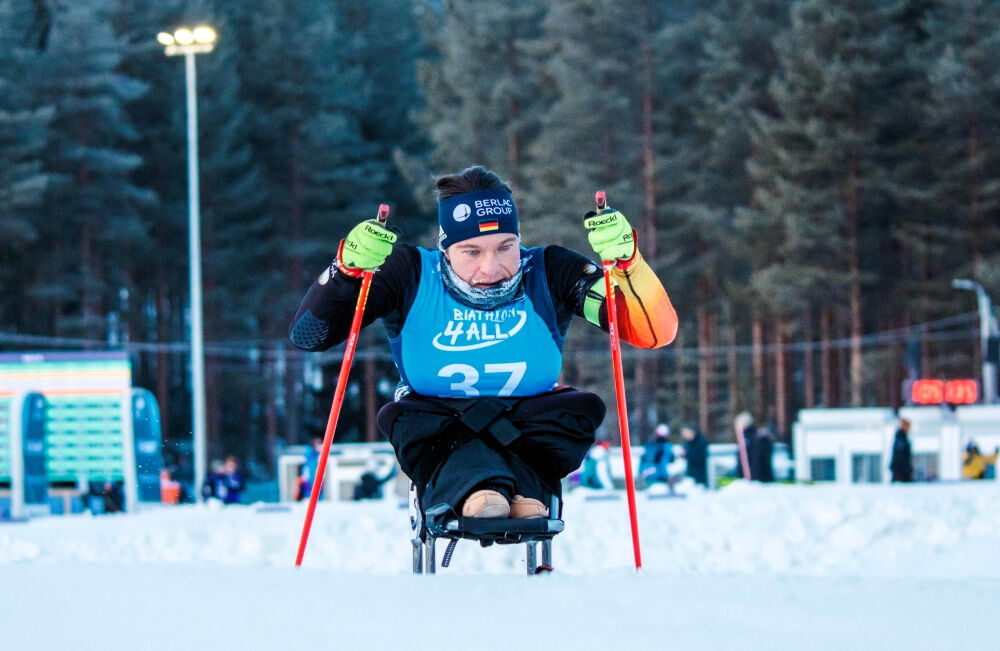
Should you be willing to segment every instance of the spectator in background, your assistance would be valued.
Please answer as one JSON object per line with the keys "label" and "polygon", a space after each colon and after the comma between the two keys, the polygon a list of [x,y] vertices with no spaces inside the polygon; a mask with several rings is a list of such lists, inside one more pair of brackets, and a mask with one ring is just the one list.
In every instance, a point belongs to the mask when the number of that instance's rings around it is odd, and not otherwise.
{"label": "spectator in background", "polygon": [[[310,497],[313,483],[315,478],[322,449],[323,439],[317,436],[312,438],[309,446],[305,452],[305,462],[300,470],[298,482],[299,491],[296,500],[302,500]],[[322,487],[318,499],[322,499]]]}
{"label": "spectator in background", "polygon": [[195,501],[197,493],[197,489],[194,485],[194,471],[190,456],[182,452],[172,454],[172,462],[167,464],[167,468],[170,472],[170,477],[179,484],[180,490],[178,499],[179,503],[189,503]]}
{"label": "spectator in background", "polygon": [[123,481],[89,481],[88,486],[88,492],[85,496],[87,505],[93,515],[105,513],[116,513],[124,510],[124,496]]}
{"label": "spectator in background", "polygon": [[169,468],[162,468],[159,473],[160,481],[160,486],[161,502],[167,504],[175,504],[180,503],[182,495],[182,488],[180,482],[173,480],[171,476],[171,472]]}
{"label": "spectator in background", "polygon": [[365,470],[354,487],[353,498],[356,501],[367,499],[380,499],[384,496],[382,486],[397,474],[396,464],[390,459],[375,459],[368,460]]}
{"label": "spectator in background", "polygon": [[590,448],[583,462],[583,471],[580,478],[580,487],[595,489],[613,489],[613,484],[610,471],[610,442],[605,438],[601,438]]}
{"label": "spectator in background", "polygon": [[765,482],[774,482],[773,466],[774,436],[771,427],[764,426],[757,431],[753,444],[748,450],[751,473],[751,478],[756,481]]}
{"label": "spectator in background", "polygon": [[244,482],[235,456],[229,454],[224,462],[213,461],[212,471],[206,478],[203,488],[203,496],[206,500],[212,498],[220,500],[225,504],[239,503],[242,491],[244,487]]}
{"label": "spectator in background", "polygon": [[237,458],[233,455],[228,455],[224,463],[223,484],[225,493],[222,499],[226,504],[239,503],[241,499],[242,492],[245,487],[245,483],[242,474],[239,469],[239,464]]}
{"label": "spectator in background", "polygon": [[662,482],[670,487],[668,465],[673,461],[674,457],[672,445],[669,439],[670,430],[668,425],[662,423],[656,426],[652,440],[646,443],[639,465],[639,475],[644,479],[647,486]]}
{"label": "spectator in background", "polygon": [[686,459],[687,470],[686,474],[697,483],[707,486],[707,475],[708,443],[702,432],[692,425],[685,425],[680,432],[683,439],[683,453]]}
{"label": "spectator in background", "polygon": [[988,457],[983,455],[978,447],[974,442],[970,442],[967,447],[963,457],[963,468],[962,472],[964,478],[974,480],[985,479],[988,467],[995,464],[1000,453],[1000,447],[996,448],[993,454]]}
{"label": "spectator in background", "polygon": [[892,482],[913,482],[913,470],[911,444],[908,435],[911,423],[905,419],[900,419],[898,428],[895,434],[890,463]]}
{"label": "spectator in background", "polygon": [[221,475],[223,468],[223,463],[216,459],[211,461],[210,465],[210,469],[206,476],[201,490],[203,499],[206,500],[217,498],[216,491],[218,479]]}
{"label": "spectator in background", "polygon": [[[757,438],[757,429],[754,423],[753,417],[750,412],[745,411],[738,414],[733,421],[737,444],[737,460],[736,477],[753,478],[752,468],[750,462],[753,447]],[[751,477],[745,477],[749,473]]]}

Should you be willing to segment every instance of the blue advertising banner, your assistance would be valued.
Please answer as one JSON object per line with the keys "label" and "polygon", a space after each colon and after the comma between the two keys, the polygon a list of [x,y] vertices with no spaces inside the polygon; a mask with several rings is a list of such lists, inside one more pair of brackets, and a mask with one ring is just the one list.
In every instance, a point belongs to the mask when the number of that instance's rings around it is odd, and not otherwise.
{"label": "blue advertising banner", "polygon": [[159,408],[154,395],[146,389],[136,388],[132,391],[133,424],[137,481],[138,485],[138,501],[143,502],[160,502],[160,471],[163,467],[162,442]]}
{"label": "blue advertising banner", "polygon": [[48,486],[46,468],[46,421],[47,401],[41,393],[29,393],[24,397],[22,423],[22,437],[24,480],[24,505],[48,504]]}

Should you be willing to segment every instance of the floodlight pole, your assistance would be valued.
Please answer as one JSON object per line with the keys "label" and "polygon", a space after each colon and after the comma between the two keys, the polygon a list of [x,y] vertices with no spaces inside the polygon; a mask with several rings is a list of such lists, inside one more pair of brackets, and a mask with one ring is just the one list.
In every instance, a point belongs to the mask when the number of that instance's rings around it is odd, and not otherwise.
{"label": "floodlight pole", "polygon": [[977,295],[980,324],[982,367],[982,395],[984,404],[994,404],[998,402],[997,389],[997,362],[989,357],[989,342],[991,337],[1000,335],[996,321],[992,313],[992,306],[991,301],[982,285],[977,282],[966,279],[953,279],[952,284],[953,288],[975,291]]}
{"label": "floodlight pole", "polygon": [[195,54],[213,51],[216,36],[214,31],[206,27],[199,27],[192,30],[183,27],[172,34],[161,33],[157,39],[166,47],[165,51],[168,56],[183,55],[185,60],[185,72],[187,123],[188,211],[191,361],[193,462],[195,499],[201,501],[207,466],[204,361],[202,281],[200,229],[200,198],[198,154],[197,79],[195,60]]}
{"label": "floodlight pole", "polygon": [[194,490],[199,501],[207,467],[203,327],[202,276],[200,232],[200,205],[198,151],[198,123],[196,93],[196,75],[195,56],[193,52],[185,52],[185,63],[187,118],[188,169],[189,219],[189,274],[191,306],[190,310],[193,417],[194,467]]}

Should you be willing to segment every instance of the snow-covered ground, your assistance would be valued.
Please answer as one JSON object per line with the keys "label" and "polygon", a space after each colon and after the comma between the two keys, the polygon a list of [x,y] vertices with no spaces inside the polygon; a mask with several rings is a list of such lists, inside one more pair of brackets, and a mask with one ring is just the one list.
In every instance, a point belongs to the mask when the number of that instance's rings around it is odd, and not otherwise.
{"label": "snow-covered ground", "polygon": [[407,512],[396,501],[322,504],[317,512],[303,569],[292,568],[305,505],[284,511],[252,506],[151,508],[135,515],[55,517],[0,525],[0,649],[206,649],[224,646],[251,649],[436,649],[453,646],[486,649],[655,649],[697,645],[701,648],[788,649],[946,649],[958,647],[975,630],[986,649],[998,641],[995,622],[1000,603],[1000,484],[982,483],[856,487],[735,485],[716,493],[693,492],[685,499],[654,499],[640,493],[638,506],[644,569],[634,572],[625,499],[592,500],[577,491],[567,496],[564,513],[568,528],[554,542],[554,575],[523,577],[523,545],[481,549],[474,543],[460,542],[450,568],[440,568],[437,577],[412,577]]}

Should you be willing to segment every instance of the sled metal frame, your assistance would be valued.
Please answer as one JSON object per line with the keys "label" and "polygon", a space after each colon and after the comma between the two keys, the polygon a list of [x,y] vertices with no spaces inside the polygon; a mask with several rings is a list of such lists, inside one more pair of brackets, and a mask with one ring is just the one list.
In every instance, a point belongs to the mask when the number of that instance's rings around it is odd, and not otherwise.
{"label": "sled metal frame", "polygon": [[[411,540],[412,550],[412,570],[414,574],[436,574],[437,564],[436,542],[439,538],[449,540],[450,546],[462,539],[478,541],[482,547],[498,544],[525,544],[526,574],[530,576],[552,571],[552,538],[564,530],[564,522],[557,518],[507,519],[459,518],[450,520],[445,524],[443,533],[434,534],[424,524],[424,515],[416,497],[416,490],[411,484],[410,493],[411,528],[414,534]],[[561,503],[558,496],[552,496],[549,509],[550,514],[559,514]],[[541,561],[539,564],[538,543],[541,543]]]}

